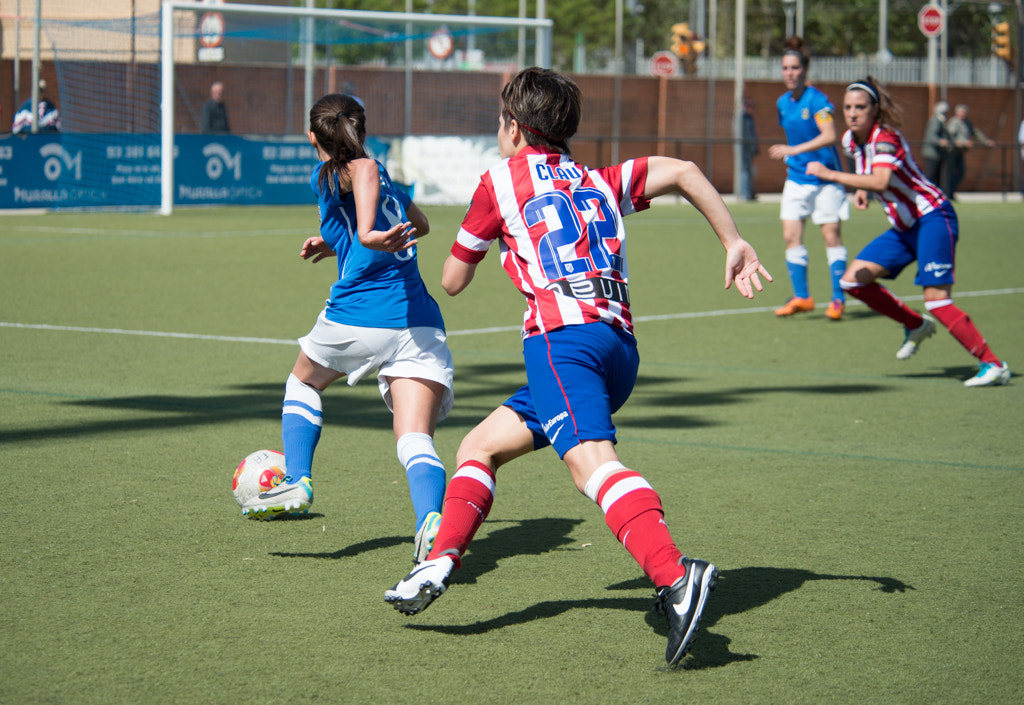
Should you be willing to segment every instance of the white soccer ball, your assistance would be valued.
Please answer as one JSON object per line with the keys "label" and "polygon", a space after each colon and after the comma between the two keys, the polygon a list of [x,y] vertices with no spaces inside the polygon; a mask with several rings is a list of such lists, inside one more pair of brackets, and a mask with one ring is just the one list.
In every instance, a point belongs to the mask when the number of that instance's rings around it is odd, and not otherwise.
{"label": "white soccer ball", "polygon": [[249,455],[237,466],[232,479],[232,490],[237,503],[241,506],[250,499],[277,486],[283,482],[286,475],[285,457],[282,453],[272,450],[259,450]]}

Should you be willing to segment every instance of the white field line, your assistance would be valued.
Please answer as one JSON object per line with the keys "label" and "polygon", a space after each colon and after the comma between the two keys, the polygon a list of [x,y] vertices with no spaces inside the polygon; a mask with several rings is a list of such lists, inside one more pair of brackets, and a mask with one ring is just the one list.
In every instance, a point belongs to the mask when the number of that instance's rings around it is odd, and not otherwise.
{"label": "white field line", "polygon": [[[127,335],[227,342],[295,345],[297,340],[253,337],[243,337],[154,331],[150,331],[24,323],[0,321],[0,328],[9,328],[116,335]],[[742,314],[773,312],[776,306],[754,307],[695,312],[687,312],[637,317],[634,322],[643,322],[724,316]],[[448,337],[512,332],[519,331],[521,326],[505,326],[448,331]],[[1002,296],[1024,293],[1024,287],[964,292],[956,292],[955,298],[963,298],[987,296]],[[905,301],[923,301],[923,295],[900,296]],[[863,305],[860,301],[848,299],[847,306]],[[825,303],[816,307],[823,308]]]}

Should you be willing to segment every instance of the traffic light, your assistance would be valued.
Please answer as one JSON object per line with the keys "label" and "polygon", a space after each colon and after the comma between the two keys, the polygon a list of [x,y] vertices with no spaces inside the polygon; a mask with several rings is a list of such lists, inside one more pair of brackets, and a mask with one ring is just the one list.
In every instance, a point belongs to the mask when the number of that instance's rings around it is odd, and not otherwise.
{"label": "traffic light", "polygon": [[992,30],[992,51],[995,56],[1002,59],[1012,64],[1012,52],[1010,36],[1010,24],[1006,21],[993,23]]}
{"label": "traffic light", "polygon": [[698,56],[706,49],[706,44],[697,37],[695,33],[690,30],[688,23],[676,23],[672,27],[672,40],[671,51],[681,60],[684,73],[689,74],[695,73],[697,69],[696,63]]}

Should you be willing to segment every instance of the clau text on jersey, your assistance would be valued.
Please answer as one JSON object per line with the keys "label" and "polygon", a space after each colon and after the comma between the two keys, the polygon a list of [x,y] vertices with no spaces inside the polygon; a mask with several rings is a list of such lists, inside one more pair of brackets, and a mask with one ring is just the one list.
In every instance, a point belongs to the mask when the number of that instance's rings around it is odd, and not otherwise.
{"label": "clau text on jersey", "polygon": [[568,181],[582,177],[582,173],[575,166],[569,167],[556,167],[548,164],[538,163],[535,167],[536,172],[539,179],[544,181],[549,180],[563,180]]}

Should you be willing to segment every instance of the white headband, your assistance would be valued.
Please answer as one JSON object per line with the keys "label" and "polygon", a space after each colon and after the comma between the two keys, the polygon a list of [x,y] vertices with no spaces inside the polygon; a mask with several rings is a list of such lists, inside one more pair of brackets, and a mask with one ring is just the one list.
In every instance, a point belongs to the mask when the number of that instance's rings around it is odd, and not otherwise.
{"label": "white headband", "polygon": [[868,85],[861,82],[856,82],[849,85],[846,89],[847,91],[854,90],[862,90],[870,95],[875,103],[879,103],[879,98],[877,92]]}

